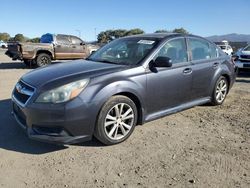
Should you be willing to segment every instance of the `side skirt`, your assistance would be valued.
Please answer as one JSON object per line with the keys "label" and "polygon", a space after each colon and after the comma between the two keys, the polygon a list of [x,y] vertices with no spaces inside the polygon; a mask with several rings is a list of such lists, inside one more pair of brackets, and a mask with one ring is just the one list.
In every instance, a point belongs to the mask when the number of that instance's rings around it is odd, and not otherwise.
{"label": "side skirt", "polygon": [[145,119],[144,123],[160,118],[165,116],[171,114],[188,109],[192,107],[200,105],[211,102],[211,98],[209,97],[205,97],[207,98],[202,98],[194,101],[183,104],[175,107],[158,112],[151,114],[147,115]]}

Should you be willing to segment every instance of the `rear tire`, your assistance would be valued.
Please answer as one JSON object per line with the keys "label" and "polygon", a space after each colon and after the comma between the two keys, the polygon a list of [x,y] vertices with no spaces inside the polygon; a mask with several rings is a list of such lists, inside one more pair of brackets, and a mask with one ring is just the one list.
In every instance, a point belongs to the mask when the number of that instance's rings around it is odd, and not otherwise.
{"label": "rear tire", "polygon": [[212,104],[215,105],[221,105],[224,101],[227,95],[229,88],[228,82],[226,78],[223,76],[221,76],[217,81],[214,88],[212,99]]}
{"label": "rear tire", "polygon": [[124,96],[119,95],[111,97],[106,103],[105,103],[101,109],[97,119],[97,123],[95,129],[94,136],[101,142],[106,145],[111,145],[120,143],[126,140],[132,133],[137,123],[137,121],[138,115],[136,106],[134,102],[130,99]]}
{"label": "rear tire", "polygon": [[41,67],[51,64],[51,59],[50,55],[49,55],[45,53],[42,53],[38,55],[36,59],[36,63],[38,67]]}

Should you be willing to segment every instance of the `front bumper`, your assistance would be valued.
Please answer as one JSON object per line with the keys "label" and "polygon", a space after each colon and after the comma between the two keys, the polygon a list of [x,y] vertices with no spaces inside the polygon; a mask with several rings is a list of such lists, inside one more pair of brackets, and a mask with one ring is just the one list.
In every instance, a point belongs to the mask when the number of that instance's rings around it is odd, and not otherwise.
{"label": "front bumper", "polygon": [[84,104],[80,104],[77,98],[67,104],[50,106],[51,105],[38,105],[36,104],[25,106],[20,105],[13,96],[12,101],[12,113],[17,122],[20,126],[26,133],[30,139],[46,142],[58,144],[73,144],[77,143],[91,140],[94,131],[95,119],[95,114],[91,113],[93,112],[92,108],[88,108],[92,105]]}
{"label": "front bumper", "polygon": [[235,63],[238,68],[243,69],[250,69],[250,60],[248,61],[243,61],[237,60],[239,61],[235,61],[237,62]]}

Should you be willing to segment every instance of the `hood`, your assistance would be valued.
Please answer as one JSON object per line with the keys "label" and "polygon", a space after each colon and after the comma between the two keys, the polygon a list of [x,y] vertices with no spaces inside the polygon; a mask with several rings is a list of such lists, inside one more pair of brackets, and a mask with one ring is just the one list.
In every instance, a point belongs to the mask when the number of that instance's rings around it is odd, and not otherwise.
{"label": "hood", "polygon": [[76,60],[78,61],[74,61],[65,63],[59,63],[55,65],[52,65],[34,70],[26,74],[22,77],[22,80],[27,83],[34,87],[40,87],[45,84],[53,81],[65,79],[65,78],[78,77],[78,76],[84,78],[84,77],[88,78],[113,72],[116,72],[127,68],[127,66],[96,62],[83,60]]}
{"label": "hood", "polygon": [[250,55],[250,51],[243,51],[245,50],[241,51],[241,54],[244,55]]}

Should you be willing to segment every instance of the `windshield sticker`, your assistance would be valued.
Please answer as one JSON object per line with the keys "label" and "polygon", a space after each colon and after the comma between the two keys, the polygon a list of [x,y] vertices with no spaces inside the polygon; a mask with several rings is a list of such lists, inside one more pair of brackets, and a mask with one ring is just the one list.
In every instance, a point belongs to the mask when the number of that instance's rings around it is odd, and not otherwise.
{"label": "windshield sticker", "polygon": [[155,41],[147,40],[142,40],[138,41],[138,44],[146,44],[151,45],[155,43]]}

